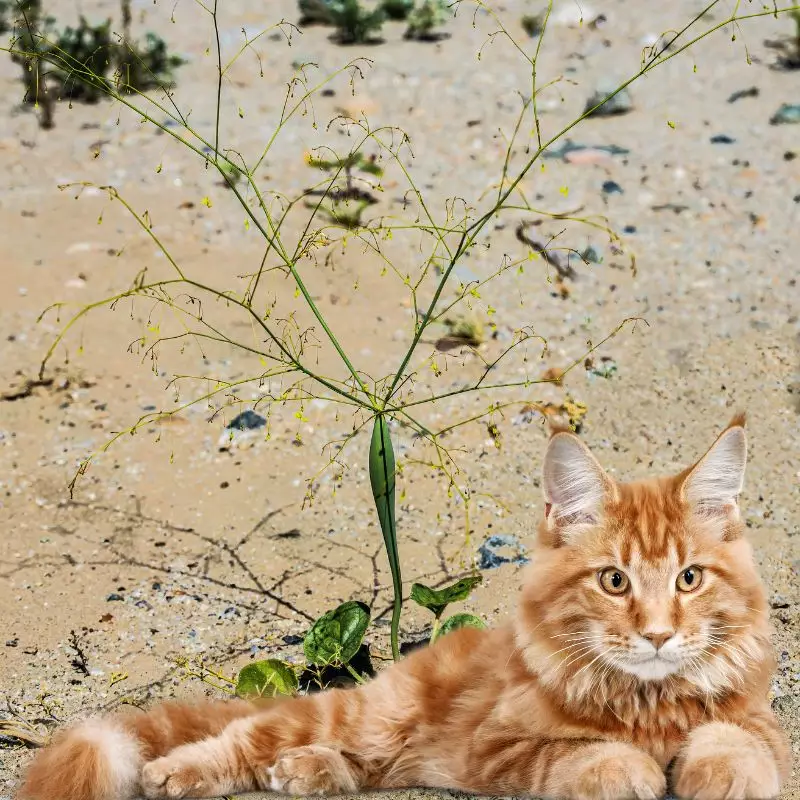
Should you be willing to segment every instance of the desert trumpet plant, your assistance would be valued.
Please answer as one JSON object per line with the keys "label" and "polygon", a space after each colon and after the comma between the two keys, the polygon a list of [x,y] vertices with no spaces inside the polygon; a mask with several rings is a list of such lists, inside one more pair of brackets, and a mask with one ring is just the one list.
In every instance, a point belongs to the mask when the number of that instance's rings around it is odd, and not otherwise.
{"label": "desert trumpet plant", "polygon": [[[528,245],[520,256],[502,255],[480,275],[463,276],[463,262],[480,247],[488,249],[488,233],[500,219],[554,221],[609,238],[616,252],[624,252],[623,243],[602,218],[540,208],[530,202],[524,180],[588,115],[548,131],[539,116],[540,98],[561,80],[541,78],[539,57],[547,38],[552,3],[548,3],[537,38],[516,43],[498,11],[482,0],[461,0],[483,11],[493,27],[486,36],[505,42],[524,62],[526,79],[514,124],[504,133],[506,147],[494,180],[479,196],[436,204],[414,177],[410,136],[398,126],[373,127],[364,115],[341,113],[329,122],[348,146],[347,152],[332,152],[315,117],[313,99],[338,79],[349,80],[353,92],[368,70],[369,61],[357,55],[337,70],[320,78],[309,63],[294,64],[274,127],[251,152],[241,152],[221,121],[233,68],[259,42],[294,39],[295,27],[283,21],[256,34],[245,31],[242,43],[224,48],[220,29],[221,2],[192,6],[209,25],[216,76],[213,120],[206,128],[184,109],[170,86],[135,92],[125,82],[106,79],[91,59],[76,58],[41,28],[32,27],[5,49],[22,64],[42,64],[98,91],[193,157],[196,169],[216,172],[249,235],[258,236],[261,260],[248,267],[224,264],[209,278],[202,278],[190,263],[181,263],[150,218],[113,186],[94,187],[131,218],[161,257],[147,270],[137,269],[126,286],[81,308],[65,321],[40,366],[43,373],[82,320],[97,309],[139,304],[147,309],[144,330],[131,347],[158,374],[164,351],[195,360],[186,372],[173,371],[168,385],[174,399],[169,408],[145,414],[110,439],[103,448],[199,402],[213,413],[245,403],[244,387],[257,391],[259,407],[277,413],[289,405],[299,420],[310,402],[319,400],[336,414],[352,414],[352,429],[333,445],[324,468],[339,466],[362,430],[371,431],[369,447],[358,450],[358,461],[366,464],[393,587],[391,642],[394,658],[399,658],[399,627],[404,595],[395,502],[399,472],[415,467],[433,470],[462,503],[467,534],[472,497],[450,442],[464,427],[492,420],[510,406],[541,409],[530,395],[536,384],[555,382],[535,370],[547,339],[530,324],[519,325],[506,339],[492,339],[498,313],[490,301],[493,289],[535,264],[543,281],[580,279],[581,261],[560,235]],[[410,325],[399,337],[377,343],[396,353],[369,372],[343,344],[321,299],[320,270],[354,246],[387,282],[385,291],[408,306]],[[610,98],[716,32],[757,17],[784,13],[798,6],[752,10],[715,1],[642,55],[641,64],[609,94]],[[265,164],[275,156],[275,143],[288,128],[304,124],[321,143],[306,160],[325,175],[319,185],[299,191],[266,176]],[[391,174],[404,207],[390,214],[377,201],[358,208],[357,217],[347,217],[339,204],[344,194],[379,193],[382,176]],[[558,371],[559,385],[610,337],[635,326],[637,320],[622,320],[615,328],[575,347],[574,359]],[[364,20],[360,4],[335,0],[329,7],[351,26],[355,40],[376,30],[378,18]],[[350,607],[312,638],[316,646],[363,626],[364,615]],[[265,691],[291,691],[291,676],[272,665],[246,678]],[[474,320],[454,334],[455,350],[444,352],[427,344],[431,329],[461,319]],[[448,628],[475,621],[440,619],[438,589],[421,587],[415,597],[434,612],[438,635]],[[238,374],[216,374],[207,366],[206,351],[236,353]],[[411,437],[425,452],[415,459],[395,448],[399,435]],[[82,460],[70,488],[87,471],[96,453]],[[411,245],[398,256],[391,243],[402,238]],[[351,639],[345,651],[326,651],[345,665]],[[63,187],[80,195],[88,182]],[[196,198],[212,213],[212,197]],[[451,404],[457,397],[464,407],[456,414]],[[62,310],[59,303],[44,314]]]}

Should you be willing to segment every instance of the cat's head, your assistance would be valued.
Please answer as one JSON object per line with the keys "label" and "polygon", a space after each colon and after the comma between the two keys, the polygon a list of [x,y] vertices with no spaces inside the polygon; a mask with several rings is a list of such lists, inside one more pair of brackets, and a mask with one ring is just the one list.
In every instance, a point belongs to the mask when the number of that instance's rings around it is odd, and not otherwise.
{"label": "cat's head", "polygon": [[675,476],[628,484],[613,480],[578,436],[563,430],[552,435],[544,460],[543,483],[546,517],[539,530],[539,545],[525,584],[518,635],[527,663],[546,680],[570,682],[575,690],[597,688],[604,679],[626,677],[628,682],[685,681],[711,692],[730,688],[748,667],[764,660],[767,637],[765,598],[740,517],[737,498],[743,486],[747,447],[743,416],[735,418],[696,464]]}

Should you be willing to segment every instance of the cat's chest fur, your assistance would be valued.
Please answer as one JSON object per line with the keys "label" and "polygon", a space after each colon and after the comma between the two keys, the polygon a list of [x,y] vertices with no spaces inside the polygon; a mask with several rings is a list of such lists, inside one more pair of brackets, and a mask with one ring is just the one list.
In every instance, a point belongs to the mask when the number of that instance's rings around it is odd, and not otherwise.
{"label": "cat's chest fur", "polygon": [[513,657],[492,718],[500,728],[512,725],[534,737],[552,736],[627,741],[650,753],[663,766],[672,760],[691,730],[704,722],[723,717],[734,697],[716,702],[697,693],[686,685],[660,682],[642,683],[635,686],[609,681],[602,685],[595,683],[585,686],[565,684],[546,685],[519,660]]}

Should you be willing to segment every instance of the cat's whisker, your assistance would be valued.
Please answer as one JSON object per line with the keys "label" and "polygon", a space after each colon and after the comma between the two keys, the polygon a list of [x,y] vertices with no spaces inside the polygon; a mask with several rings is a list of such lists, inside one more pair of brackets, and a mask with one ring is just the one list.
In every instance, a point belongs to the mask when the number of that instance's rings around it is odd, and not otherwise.
{"label": "cat's whisker", "polygon": [[578,652],[570,653],[564,657],[559,665],[559,669],[565,669],[570,665],[595,649],[595,645],[583,646]]}
{"label": "cat's whisker", "polygon": [[591,649],[594,645],[587,645],[581,646],[579,642],[575,644],[572,644],[559,650],[555,651],[547,656],[548,660],[554,656],[566,651],[571,651],[578,647],[582,649]]}
{"label": "cat's whisker", "polygon": [[601,633],[596,636],[577,636],[573,639],[562,639],[562,641],[557,644],[561,644],[564,642],[593,642],[605,638]]}
{"label": "cat's whisker", "polygon": [[578,672],[572,677],[576,677],[579,675],[585,670],[593,665],[598,659],[602,658],[610,653],[614,650],[614,645],[607,650],[599,654],[591,661],[578,670]]}

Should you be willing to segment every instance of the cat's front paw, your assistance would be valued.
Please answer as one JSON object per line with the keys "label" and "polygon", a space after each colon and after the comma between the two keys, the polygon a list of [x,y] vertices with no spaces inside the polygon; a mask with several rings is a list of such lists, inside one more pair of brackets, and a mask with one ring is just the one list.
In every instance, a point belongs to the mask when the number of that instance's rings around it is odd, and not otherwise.
{"label": "cat's front paw", "polygon": [[735,725],[724,723],[712,723],[696,729],[691,735],[675,766],[673,782],[676,794],[686,800],[768,800],[777,796],[780,789],[780,781],[775,760],[764,744],[752,734]]}
{"label": "cat's front paw", "polygon": [[142,792],[147,799],[156,800],[191,797],[207,797],[213,794],[207,786],[200,769],[174,756],[169,755],[144,764],[140,780]]}
{"label": "cat's front paw", "polygon": [[270,782],[268,788],[281,793],[302,796],[353,793],[359,791],[359,783],[355,768],[339,750],[319,745],[310,745],[287,749],[282,752],[269,772]]}
{"label": "cat's front paw", "polygon": [[566,788],[568,796],[574,800],[656,800],[664,796],[666,789],[666,779],[660,766],[650,755],[630,745],[610,742],[598,745],[576,764],[575,774],[569,779]]}

